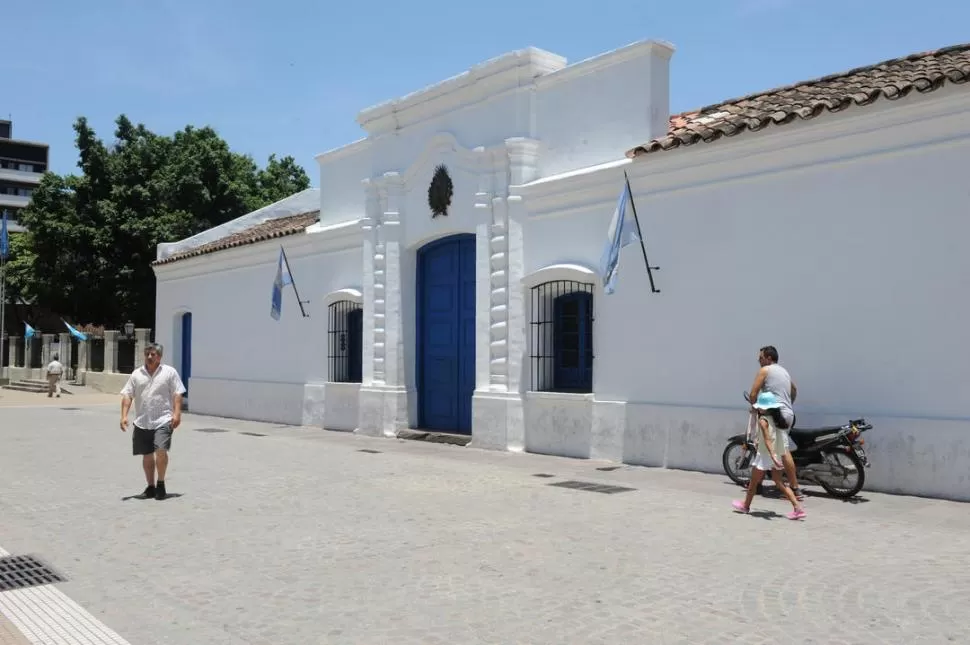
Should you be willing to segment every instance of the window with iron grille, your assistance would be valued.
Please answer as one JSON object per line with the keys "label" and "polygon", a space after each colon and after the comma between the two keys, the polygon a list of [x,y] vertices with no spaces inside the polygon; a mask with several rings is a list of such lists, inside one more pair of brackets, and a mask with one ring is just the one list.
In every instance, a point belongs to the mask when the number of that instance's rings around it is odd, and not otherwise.
{"label": "window with iron grille", "polygon": [[347,300],[340,300],[329,305],[329,381],[334,382],[362,382],[363,311],[360,304]]}
{"label": "window with iron grille", "polygon": [[567,280],[556,280],[537,285],[531,289],[531,383],[533,391],[592,393],[593,337],[593,284]]}

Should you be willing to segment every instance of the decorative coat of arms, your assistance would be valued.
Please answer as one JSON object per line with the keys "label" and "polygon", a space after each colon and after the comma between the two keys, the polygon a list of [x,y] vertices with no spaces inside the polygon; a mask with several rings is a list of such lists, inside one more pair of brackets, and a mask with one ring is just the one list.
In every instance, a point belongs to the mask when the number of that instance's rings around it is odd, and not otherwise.
{"label": "decorative coat of arms", "polygon": [[428,202],[432,212],[432,218],[442,215],[447,215],[453,194],[453,183],[444,164],[440,164],[435,169],[428,191]]}

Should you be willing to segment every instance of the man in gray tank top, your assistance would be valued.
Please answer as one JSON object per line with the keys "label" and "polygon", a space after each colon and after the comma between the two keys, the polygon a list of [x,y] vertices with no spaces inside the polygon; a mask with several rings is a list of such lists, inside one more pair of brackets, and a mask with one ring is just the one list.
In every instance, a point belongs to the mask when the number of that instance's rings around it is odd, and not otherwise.
{"label": "man in gray tank top", "polygon": [[782,430],[785,437],[785,450],[783,458],[783,463],[786,475],[793,492],[798,500],[805,499],[797,483],[795,465],[790,452],[788,433],[794,421],[793,404],[797,395],[797,389],[787,370],[778,364],[779,355],[776,348],[770,345],[760,348],[758,359],[760,368],[756,376],[749,396],[751,401],[756,401],[759,392],[765,391],[773,393],[782,403],[781,414],[788,426]]}

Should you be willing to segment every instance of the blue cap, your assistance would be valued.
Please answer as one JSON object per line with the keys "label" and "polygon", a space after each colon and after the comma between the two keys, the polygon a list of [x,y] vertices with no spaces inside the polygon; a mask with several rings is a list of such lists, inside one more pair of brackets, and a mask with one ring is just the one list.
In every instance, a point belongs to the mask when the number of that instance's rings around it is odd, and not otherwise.
{"label": "blue cap", "polygon": [[753,406],[757,409],[768,409],[779,408],[781,407],[781,403],[779,399],[774,393],[764,391],[759,394],[757,399]]}

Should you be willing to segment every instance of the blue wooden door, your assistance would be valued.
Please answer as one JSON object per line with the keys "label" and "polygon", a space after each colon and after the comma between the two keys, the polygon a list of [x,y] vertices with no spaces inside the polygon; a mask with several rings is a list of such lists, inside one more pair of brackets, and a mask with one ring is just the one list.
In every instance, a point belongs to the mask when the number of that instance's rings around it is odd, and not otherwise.
{"label": "blue wooden door", "polygon": [[189,381],[191,374],[191,356],[192,334],[192,313],[186,313],[182,315],[182,331],[181,354],[181,378],[187,390],[184,396],[184,402],[187,403],[188,399],[188,393]]}
{"label": "blue wooden door", "polygon": [[419,252],[417,272],[417,317],[419,426],[424,429],[467,434],[471,432],[472,400],[475,384],[475,236],[460,235],[433,242]]}

